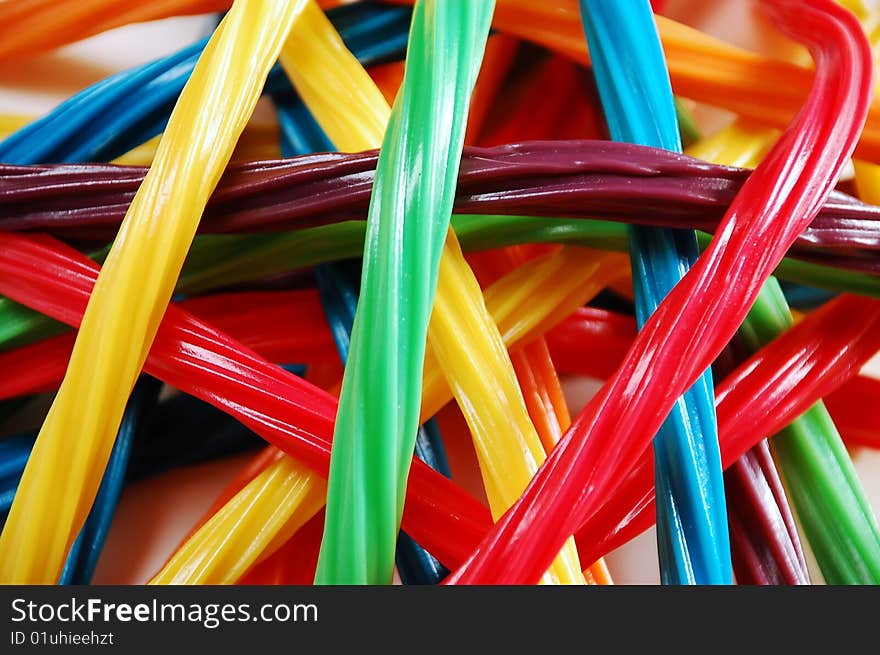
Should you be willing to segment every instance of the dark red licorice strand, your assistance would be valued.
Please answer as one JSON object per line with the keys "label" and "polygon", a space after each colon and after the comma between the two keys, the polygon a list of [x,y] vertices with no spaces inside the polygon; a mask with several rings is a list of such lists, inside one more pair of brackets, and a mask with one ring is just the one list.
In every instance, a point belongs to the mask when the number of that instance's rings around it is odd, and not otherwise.
{"label": "dark red licorice strand", "polygon": [[725,471],[725,487],[728,503],[728,512],[731,517],[730,530],[734,556],[734,570],[738,584],[765,585],[810,585],[809,574],[792,512],[765,438],[748,451]]}
{"label": "dark red licorice strand", "polygon": [[[459,213],[519,214],[602,219],[642,224],[713,231],[746,178],[748,171],[704,163],[686,156],[640,146],[598,141],[543,141],[488,148],[467,148],[462,158],[455,210]],[[374,176],[375,153],[312,155],[285,160],[229,165],[199,225],[200,232],[274,231],[297,229],[365,217]],[[105,242],[112,240],[146,169],[105,165],[69,165],[25,167],[0,165],[0,230],[48,232],[64,238]],[[813,222],[798,237],[790,254],[817,259],[835,266],[880,272],[880,209],[841,193],[832,193]]]}
{"label": "dark red licorice strand", "polygon": [[[337,404],[336,399],[302,379],[270,363],[225,334],[173,305],[167,310],[146,363],[145,371],[174,387],[222,409],[274,445],[326,478],[328,472],[330,444]],[[0,294],[75,327],[79,324],[99,270],[98,265],[74,250],[49,238],[0,233]],[[449,480],[415,459],[412,465],[403,520],[406,531],[446,565],[456,566],[474,546],[492,523],[487,509]]]}
{"label": "dark red licorice strand", "polygon": [[[281,364],[309,364],[339,358],[315,289],[289,291],[227,293],[188,299],[176,304],[255,351],[269,361]],[[57,390],[65,373],[75,338],[75,333],[67,333],[15,349],[0,353],[0,370],[18,370],[18,375],[0,377],[0,399]]]}
{"label": "dark red licorice strand", "polygon": [[[820,399],[834,396],[832,392],[854,378],[862,367],[880,348],[880,301],[843,295],[810,314],[800,323],[757,352],[716,386],[716,406],[723,466],[727,468],[764,437],[777,433]],[[645,449],[635,466],[622,477],[622,481],[601,506],[585,520],[577,536],[579,548],[584,558],[598,558],[645,530],[653,521],[653,461],[650,449]]]}
{"label": "dark red licorice strand", "polygon": [[[810,585],[809,574],[790,506],[766,439],[762,439],[728,467],[724,474],[725,493],[728,512],[734,574],[739,584],[762,585]],[[713,364],[715,379],[723,379],[748,357],[748,352],[736,335]]]}
{"label": "dark red licorice strand", "polygon": [[[743,522],[742,518],[738,513],[728,511],[729,529],[731,544],[732,563],[736,572],[748,571],[748,577],[744,579],[739,578],[740,573],[736,573],[736,581],[738,585],[776,585],[783,584],[773,570],[769,570],[765,567],[766,559],[759,550],[756,543],[749,538],[749,530]],[[725,482],[725,491],[727,487]]]}
{"label": "dark red licorice strand", "polygon": [[[618,479],[636,463],[676,400],[712,362],[742,322],[762,285],[799,233],[813,220],[851,154],[866,116],[872,90],[870,48],[856,18],[828,0],[764,0],[775,21],[792,36],[809,46],[816,62],[814,85],[802,110],[737,195],[709,247],[643,327],[620,368],[581,413],[537,473],[519,500],[502,516],[466,563],[446,580],[453,584],[535,584],[566,540],[607,497]],[[760,396],[758,390],[750,389],[750,401]]]}

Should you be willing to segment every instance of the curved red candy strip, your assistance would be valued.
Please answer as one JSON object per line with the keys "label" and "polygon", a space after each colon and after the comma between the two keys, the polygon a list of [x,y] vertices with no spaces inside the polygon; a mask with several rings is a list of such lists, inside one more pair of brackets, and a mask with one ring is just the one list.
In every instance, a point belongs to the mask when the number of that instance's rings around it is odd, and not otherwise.
{"label": "curved red candy strip", "polygon": [[[615,482],[635,464],[677,399],[712,362],[740,325],[766,277],[772,272],[796,237],[811,222],[851,154],[866,116],[872,90],[870,48],[856,19],[828,0],[764,0],[778,24],[796,38],[810,46],[817,64],[814,85],[802,111],[741,189],[708,248],[644,326],[620,368],[582,412],[514,506],[498,521],[465,565],[449,577],[447,582],[472,584],[535,583],[565,542],[607,497]],[[825,101],[828,97],[838,99],[834,106]]]}
{"label": "curved red candy strip", "polygon": [[560,373],[580,374],[603,380],[607,379],[616,371],[633,342],[637,333],[634,317],[591,307],[583,307],[573,314],[546,334],[546,340],[555,366]]}
{"label": "curved red candy strip", "polygon": [[[827,397],[847,380],[856,376],[861,367],[880,349],[880,301],[843,295],[808,315],[803,321],[756,353],[716,386],[716,407],[723,464],[725,469],[762,438],[777,432],[800,415],[819,399]],[[578,534],[578,543],[584,557],[601,556],[649,528],[653,521],[653,456],[648,448],[612,494],[583,524]]]}
{"label": "curved red candy strip", "polygon": [[825,404],[844,440],[848,446],[863,446],[880,450],[880,415],[877,411],[877,402],[880,397],[880,380],[863,376],[856,376],[847,382],[834,392],[824,398]]}
{"label": "curved red candy strip", "polygon": [[[309,364],[338,358],[316,290],[305,290],[270,292],[254,292],[219,294],[186,300],[176,304],[229,335],[271,362]],[[5,370],[16,370],[21,374],[0,378],[0,399],[35,393],[57,390],[64,375],[76,335],[67,333],[16,349],[0,353],[0,366]]]}
{"label": "curved red candy strip", "polygon": [[[167,311],[146,364],[146,372],[183,391],[223,409],[247,427],[321,475],[327,475],[336,400],[332,396],[267,361],[223,333],[172,305]],[[100,267],[72,248],[46,237],[27,237],[0,233],[0,294],[77,327]],[[419,461],[413,461],[403,519],[406,531],[446,564],[453,566],[463,559],[492,522],[488,510],[450,481]]]}

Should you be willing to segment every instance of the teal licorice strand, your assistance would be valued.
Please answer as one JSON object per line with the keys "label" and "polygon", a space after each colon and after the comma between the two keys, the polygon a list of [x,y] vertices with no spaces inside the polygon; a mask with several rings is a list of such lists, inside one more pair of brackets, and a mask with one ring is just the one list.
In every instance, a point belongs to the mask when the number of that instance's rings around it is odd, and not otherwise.
{"label": "teal licorice strand", "polygon": [[[723,481],[710,369],[676,403],[654,441],[657,509],[657,537],[662,580],[666,584],[732,584],[732,569]],[[681,144],[671,86],[648,0],[581,0],[580,5],[595,77],[612,139],[681,152]],[[630,249],[637,320],[642,326],[699,255],[695,232],[633,226],[630,231]]]}
{"label": "teal licorice strand", "polygon": [[469,101],[484,50],[494,6],[492,1],[446,0],[418,0],[414,8],[403,83],[394,106],[379,158],[368,215],[360,295],[340,398],[330,464],[326,518],[316,578],[318,584],[385,584],[390,583],[408,473],[417,432],[427,326],[436,287],[439,260],[451,215]]}
{"label": "teal licorice strand", "polygon": [[[823,403],[819,402],[770,440],[771,447],[801,525],[826,581],[830,584],[880,584],[880,528],[841,438]],[[755,352],[794,324],[781,287],[774,278],[768,278],[740,331],[741,341]]]}
{"label": "teal licorice strand", "polygon": [[131,394],[100,486],[87,519],[69,552],[59,583],[63,585],[85,585],[90,583],[106,540],[127,475],[133,446],[139,435],[147,430],[150,416],[158,403],[158,398],[162,385],[160,381],[145,375],[140,377]]}

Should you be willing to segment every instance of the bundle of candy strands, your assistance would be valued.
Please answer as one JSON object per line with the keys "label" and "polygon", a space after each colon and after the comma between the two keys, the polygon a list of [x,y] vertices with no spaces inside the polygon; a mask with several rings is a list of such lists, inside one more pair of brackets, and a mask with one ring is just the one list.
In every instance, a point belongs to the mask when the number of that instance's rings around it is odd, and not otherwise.
{"label": "bundle of candy strands", "polygon": [[[753,0],[744,14],[779,46],[772,53],[742,48],[675,19],[722,9],[726,2],[579,0],[429,0],[345,3],[332,0],[20,0],[0,3],[0,68],[10,70],[72,43],[138,22],[197,15],[209,29],[165,56],[94,81],[41,116],[0,116],[0,486],[0,584],[306,584],[609,584],[628,577],[620,555],[648,530],[663,584],[722,585],[879,584],[880,524],[854,462],[880,448],[880,382],[869,363],[880,348],[880,95],[875,102],[871,46],[880,39],[880,8],[864,0]],[[212,479],[171,544],[142,538],[134,550],[119,536],[175,514],[184,494],[176,482],[198,474]],[[126,500],[145,485],[162,493],[147,516]],[[108,565],[139,558],[152,562],[141,580]]]}

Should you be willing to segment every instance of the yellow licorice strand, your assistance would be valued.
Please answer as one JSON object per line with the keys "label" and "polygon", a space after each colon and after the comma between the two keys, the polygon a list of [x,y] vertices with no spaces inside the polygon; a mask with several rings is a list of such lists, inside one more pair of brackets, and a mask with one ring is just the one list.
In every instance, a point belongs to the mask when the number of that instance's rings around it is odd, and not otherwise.
{"label": "yellow licorice strand", "polygon": [[335,28],[323,12],[313,1],[309,0],[296,25],[297,38],[288,40],[282,49],[280,59],[282,66],[307,107],[335,147],[342,152],[355,152],[380,147],[390,114],[390,108],[383,95],[361,64],[347,48]]}
{"label": "yellow licorice strand", "polygon": [[[326,483],[307,469],[300,468],[287,456],[269,465],[258,478],[250,482],[182,545],[151,583],[223,584],[235,582],[255,563],[273,552],[324,505],[326,498]],[[355,151],[369,149],[381,143],[390,108],[358,61],[347,49],[332,24],[314,2],[309,0],[305,4],[293,27],[290,38],[285,41],[280,58],[285,71],[327,134],[339,149]],[[278,499],[285,496],[285,488],[309,488],[309,494],[294,494],[279,505]],[[362,104],[371,110],[361,113],[356,111]],[[339,112],[344,107],[354,107],[355,111]]]}
{"label": "yellow licorice strand", "polygon": [[326,482],[287,456],[272,463],[231,499],[185,542],[149,584],[231,584],[237,582],[249,568],[274,552],[323,507],[326,496]]}
{"label": "yellow licorice strand", "polygon": [[[186,541],[153,579],[151,584],[232,584],[260,559],[268,556],[303,525],[323,506],[326,499],[326,483],[318,476],[294,463],[290,457],[284,457],[269,465],[258,478],[251,481]],[[361,65],[345,46],[332,24],[312,0],[308,0],[296,20],[290,35],[282,48],[281,63],[302,97],[338,148],[355,151],[369,149],[381,142],[390,109]],[[308,488],[309,492],[287,495],[286,489]],[[372,111],[358,113],[359,105],[368,103]],[[363,90],[355,94],[347,90],[353,87]],[[344,107],[353,107],[354,111],[339,112]],[[280,497],[286,497],[284,504],[277,503]]]}
{"label": "yellow licorice strand", "polygon": [[84,315],[64,380],[38,436],[0,539],[0,583],[51,584],[58,580],[68,549],[82,526],[101,480],[129,393],[142,367],[170,297],[203,210],[262,91],[267,74],[279,55],[282,43],[304,2],[280,0],[236,0],[205,48],[172,113],[151,167],[131,204],[98,279]]}
{"label": "yellow licorice strand", "polygon": [[[280,158],[280,149],[278,139],[278,124],[257,123],[251,122],[246,126],[237,143],[231,157],[231,161],[250,161],[274,159]],[[146,142],[115,159],[112,163],[121,165],[140,166],[149,166],[152,162],[162,135],[158,135]]]}
{"label": "yellow licorice strand", "polygon": [[[497,520],[519,497],[547,455],[529,416],[506,348],[486,308],[481,291],[456,241],[448,239],[440,265],[437,291],[428,333],[428,342],[441,369],[448,381],[471,430],[493,517]],[[584,580],[573,539],[564,547],[542,581],[557,584],[582,584]],[[487,339],[484,335],[491,330],[495,338]]]}
{"label": "yellow licorice strand", "polygon": [[858,196],[862,201],[872,204],[880,204],[880,165],[861,160],[854,160],[855,176],[855,184]]}
{"label": "yellow licorice strand", "polygon": [[11,114],[0,114],[0,140],[4,139],[21,128],[34,120],[31,116]]}
{"label": "yellow licorice strand", "polygon": [[[624,254],[603,252],[577,247],[565,247],[558,253],[535,259],[509,273],[489,287],[484,294],[485,304],[508,349],[519,343],[526,343],[544,333],[591,299],[612,282],[626,276],[628,271],[628,260]],[[451,392],[440,372],[436,355],[429,349],[426,354],[421,419],[425,420],[433,415],[449,401]]]}
{"label": "yellow licorice strand", "polygon": [[[428,343],[445,354],[439,359],[472,431],[493,515],[497,518],[518,498],[545,457],[541,442],[528,414],[511,362],[497,327],[486,310],[480,287],[462,254],[455,233],[450,227],[441,257],[436,297],[428,332]],[[296,28],[329,37],[310,39],[307,47],[298,41],[289,49],[283,48],[281,61],[298,92],[327,135],[339,150],[361,150],[380,146],[391,110],[381,92],[357,60],[347,49],[322,11],[310,1]],[[571,539],[551,568],[544,582],[581,585],[584,580],[574,543]]]}
{"label": "yellow licorice strand", "polygon": [[709,162],[723,163],[730,166],[743,167],[753,167],[762,160],[772,147],[779,135],[779,130],[750,124],[744,121],[737,120],[709,137],[701,139],[689,147],[686,152],[690,156]]}
{"label": "yellow licorice strand", "polygon": [[854,14],[859,20],[875,52],[880,42],[880,13],[875,2],[865,2],[865,0],[837,0],[839,4]]}

